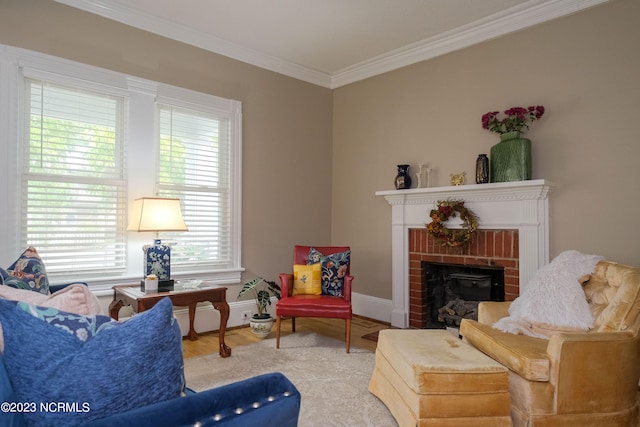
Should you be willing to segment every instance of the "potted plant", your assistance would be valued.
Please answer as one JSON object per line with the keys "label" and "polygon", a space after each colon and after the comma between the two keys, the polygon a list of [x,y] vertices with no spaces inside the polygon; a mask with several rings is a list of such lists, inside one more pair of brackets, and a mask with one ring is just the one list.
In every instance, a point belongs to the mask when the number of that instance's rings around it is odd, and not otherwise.
{"label": "potted plant", "polygon": [[244,284],[238,295],[238,299],[248,293],[252,293],[255,299],[257,308],[257,313],[253,314],[250,320],[250,325],[253,333],[257,336],[263,338],[269,335],[273,325],[274,319],[267,310],[267,305],[271,305],[271,296],[275,296],[277,299],[281,299],[280,287],[276,282],[270,281],[260,277],[256,278]]}

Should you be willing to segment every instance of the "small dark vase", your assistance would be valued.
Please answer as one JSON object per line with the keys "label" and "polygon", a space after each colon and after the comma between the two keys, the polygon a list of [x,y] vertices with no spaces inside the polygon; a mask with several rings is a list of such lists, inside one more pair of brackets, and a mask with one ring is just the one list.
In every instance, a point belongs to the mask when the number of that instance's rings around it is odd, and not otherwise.
{"label": "small dark vase", "polygon": [[480,184],[489,183],[489,160],[486,154],[479,154],[476,163],[476,183]]}
{"label": "small dark vase", "polygon": [[410,165],[405,164],[403,165],[397,165],[397,175],[395,179],[395,188],[398,190],[407,189],[411,188],[412,181],[408,171]]}

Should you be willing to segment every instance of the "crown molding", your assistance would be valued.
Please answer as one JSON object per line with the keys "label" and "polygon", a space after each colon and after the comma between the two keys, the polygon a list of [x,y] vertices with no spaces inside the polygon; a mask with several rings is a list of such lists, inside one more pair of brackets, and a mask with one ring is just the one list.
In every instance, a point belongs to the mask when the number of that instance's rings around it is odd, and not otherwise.
{"label": "crown molding", "polygon": [[125,1],[83,0],[55,0],[56,2],[92,13],[141,29],[213,52],[239,61],[320,86],[333,89],[387,72],[442,55],[516,31],[589,8],[613,0],[531,0],[520,5],[441,34],[386,53],[345,68],[334,73],[330,73],[260,52],[170,21],[141,12],[128,6]]}
{"label": "crown molding", "polygon": [[333,74],[331,88],[335,88],[439,56],[548,21],[578,12],[582,10],[613,0],[553,0],[543,2],[532,0],[519,6],[514,7],[469,24],[384,54],[348,67]]}

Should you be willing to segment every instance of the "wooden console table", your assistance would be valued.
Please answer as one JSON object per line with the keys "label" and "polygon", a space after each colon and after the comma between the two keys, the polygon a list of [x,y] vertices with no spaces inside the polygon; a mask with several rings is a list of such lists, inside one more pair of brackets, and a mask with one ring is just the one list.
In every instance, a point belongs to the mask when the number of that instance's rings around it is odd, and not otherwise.
{"label": "wooden console table", "polygon": [[219,353],[221,357],[229,357],[232,349],[225,344],[224,339],[230,309],[226,299],[226,287],[212,285],[200,288],[180,288],[177,284],[174,291],[165,292],[145,293],[140,289],[140,284],[133,285],[118,285],[113,287],[114,298],[109,307],[110,315],[113,319],[118,320],[120,309],[126,305],[130,305],[135,313],[139,313],[151,308],[164,297],[169,297],[174,306],[189,306],[189,332],[187,336],[191,340],[196,340],[198,335],[194,328],[194,322],[196,307],[199,302],[211,302],[214,308],[220,312],[219,344]]}

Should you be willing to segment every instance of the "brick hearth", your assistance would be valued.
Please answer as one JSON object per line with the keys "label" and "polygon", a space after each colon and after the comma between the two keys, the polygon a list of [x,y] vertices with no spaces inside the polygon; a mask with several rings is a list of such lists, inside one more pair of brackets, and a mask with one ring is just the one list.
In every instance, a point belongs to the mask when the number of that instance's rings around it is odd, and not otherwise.
{"label": "brick hearth", "polygon": [[505,301],[513,301],[519,294],[519,251],[518,230],[491,230],[479,229],[473,242],[465,249],[445,247],[441,245],[428,235],[426,228],[410,228],[409,236],[409,328],[422,328],[426,321],[426,289],[421,268],[421,261],[468,265],[487,265],[504,267],[505,285]]}

